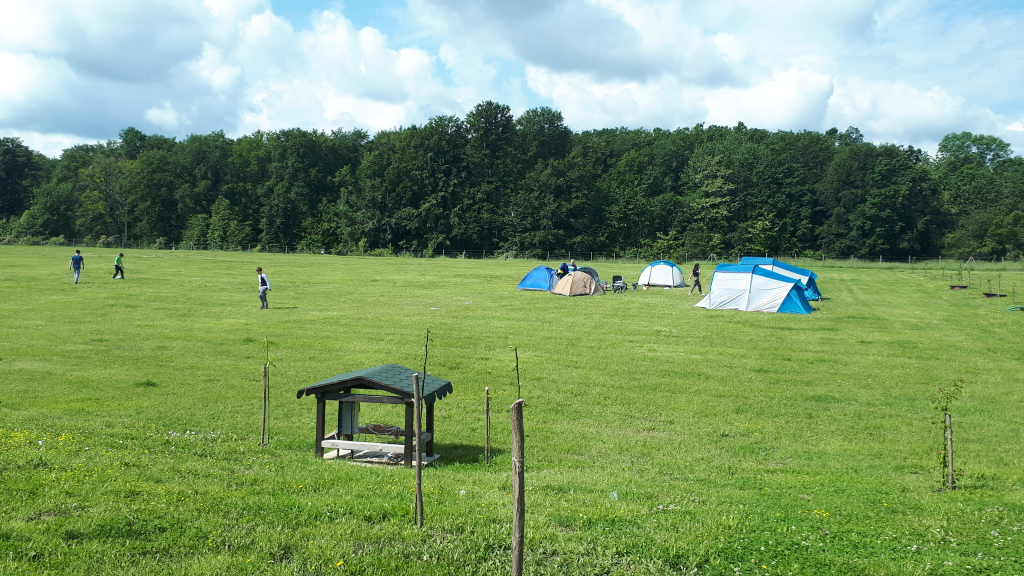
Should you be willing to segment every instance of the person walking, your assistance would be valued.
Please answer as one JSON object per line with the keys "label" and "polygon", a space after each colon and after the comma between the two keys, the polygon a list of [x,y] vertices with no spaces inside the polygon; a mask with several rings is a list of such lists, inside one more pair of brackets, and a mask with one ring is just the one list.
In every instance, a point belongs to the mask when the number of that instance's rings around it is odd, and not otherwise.
{"label": "person walking", "polygon": [[691,295],[694,288],[698,289],[700,295],[702,295],[702,286],[699,279],[700,275],[700,263],[695,263],[690,276],[694,283],[689,292],[688,295]]}
{"label": "person walking", "polygon": [[115,267],[115,273],[112,279],[116,279],[120,275],[121,279],[124,279],[124,271],[122,259],[124,255],[123,253],[119,253],[119,254],[115,259],[114,265]]}
{"label": "person walking", "polygon": [[84,270],[84,258],[80,255],[80,250],[76,250],[74,255],[71,258],[69,266],[69,270],[72,270],[74,275],[74,283],[78,285],[80,273]]}
{"label": "person walking", "polygon": [[257,267],[257,271],[259,284],[259,296],[262,304],[260,309],[265,309],[269,308],[266,294],[271,289],[269,281],[267,277],[263,272],[261,267]]}

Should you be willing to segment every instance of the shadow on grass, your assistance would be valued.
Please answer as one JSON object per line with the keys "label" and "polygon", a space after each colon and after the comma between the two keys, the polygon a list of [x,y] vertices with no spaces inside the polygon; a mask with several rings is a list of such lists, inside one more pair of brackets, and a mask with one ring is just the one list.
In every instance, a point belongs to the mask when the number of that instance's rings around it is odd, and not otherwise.
{"label": "shadow on grass", "polygon": [[[484,449],[483,445],[450,444],[438,443],[435,446],[435,453],[442,455],[433,465],[440,466],[455,464],[465,465],[472,464],[483,463],[484,459]],[[503,454],[505,450],[497,449],[492,446],[490,453],[492,462],[497,457]]]}

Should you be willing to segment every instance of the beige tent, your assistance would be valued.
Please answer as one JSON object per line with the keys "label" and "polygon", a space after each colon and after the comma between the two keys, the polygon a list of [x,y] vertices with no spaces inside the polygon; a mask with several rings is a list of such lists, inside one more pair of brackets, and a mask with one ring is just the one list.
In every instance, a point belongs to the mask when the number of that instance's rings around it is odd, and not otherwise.
{"label": "beige tent", "polygon": [[566,274],[556,285],[552,290],[553,294],[569,296],[594,295],[603,295],[605,292],[601,285],[597,283],[593,277],[585,272],[578,271]]}

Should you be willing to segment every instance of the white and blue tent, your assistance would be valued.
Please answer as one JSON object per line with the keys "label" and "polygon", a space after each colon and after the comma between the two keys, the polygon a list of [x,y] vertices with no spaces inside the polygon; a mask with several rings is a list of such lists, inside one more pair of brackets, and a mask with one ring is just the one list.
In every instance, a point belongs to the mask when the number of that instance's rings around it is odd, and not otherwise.
{"label": "white and blue tent", "polygon": [[648,265],[641,273],[637,283],[645,286],[674,287],[686,287],[683,274],[677,265],[671,261],[663,260],[658,260]]}
{"label": "white and blue tent", "polygon": [[538,266],[526,274],[517,287],[518,290],[546,291],[550,292],[558,282],[558,278],[555,271],[551,268],[547,266]]}
{"label": "white and blue tent", "polygon": [[800,280],[805,287],[805,297],[809,300],[821,300],[822,296],[817,286],[816,281],[817,276],[813,271],[797,267],[772,258],[752,257],[743,257],[738,264],[743,265],[756,265],[768,270]]}
{"label": "white and blue tent", "polygon": [[806,287],[798,280],[766,269],[759,266],[745,265],[719,264],[715,269],[708,294],[695,307],[749,311],[809,314],[813,311],[804,294]]}

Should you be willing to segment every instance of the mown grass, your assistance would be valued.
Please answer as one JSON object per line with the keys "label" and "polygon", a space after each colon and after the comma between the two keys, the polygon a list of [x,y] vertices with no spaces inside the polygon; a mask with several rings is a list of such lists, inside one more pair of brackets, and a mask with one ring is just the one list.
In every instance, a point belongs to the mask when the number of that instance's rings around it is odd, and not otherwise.
{"label": "mown grass", "polygon": [[[72,285],[66,248],[0,246],[0,290],[5,304],[0,332],[0,574],[502,574],[509,566],[511,516],[508,405],[516,398],[512,348],[518,346],[526,405],[528,510],[526,568],[530,574],[1024,574],[1024,507],[1020,369],[1023,313],[1003,312],[1011,298],[984,300],[978,289],[950,292],[947,279],[929,269],[818,266],[819,286],[828,298],[811,317],[702,310],[681,290],[661,290],[571,299],[513,289],[535,262],[352,258],[205,252],[130,251],[125,258],[128,280],[110,280],[114,250],[87,249],[82,284]],[[437,405],[438,465],[425,470],[426,529],[412,528],[412,471],[313,459],[313,400],[295,400],[295,390],[332,374],[392,362],[419,368],[426,327],[431,329],[430,372],[453,381],[456,392]],[[926,397],[961,376],[969,392],[953,413],[961,491],[939,493],[938,449],[942,439]],[[261,344],[266,336],[272,347],[270,447],[259,447]],[[492,389],[494,458],[489,466],[483,463],[483,386]],[[258,310],[254,268],[261,264],[273,282],[269,310]],[[364,405],[362,419],[401,424],[399,408]],[[635,278],[644,264],[621,262],[600,265],[601,275]],[[1004,286],[1024,283],[1021,273],[991,269]]]}

